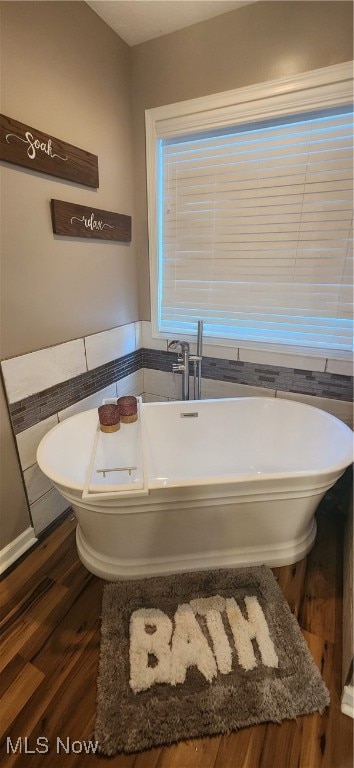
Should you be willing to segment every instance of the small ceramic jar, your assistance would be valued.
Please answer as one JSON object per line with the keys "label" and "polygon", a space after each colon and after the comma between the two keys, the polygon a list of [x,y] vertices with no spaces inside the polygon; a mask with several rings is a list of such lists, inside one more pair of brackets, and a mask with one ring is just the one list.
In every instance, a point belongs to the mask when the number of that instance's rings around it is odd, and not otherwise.
{"label": "small ceramic jar", "polygon": [[137,398],[133,396],[122,396],[117,401],[118,410],[119,408],[120,419],[122,423],[132,423],[136,421],[138,417],[137,408]]}
{"label": "small ceramic jar", "polygon": [[115,432],[119,430],[120,426],[120,415],[118,406],[115,404],[104,404],[106,405],[101,405],[98,409],[100,428],[102,432]]}

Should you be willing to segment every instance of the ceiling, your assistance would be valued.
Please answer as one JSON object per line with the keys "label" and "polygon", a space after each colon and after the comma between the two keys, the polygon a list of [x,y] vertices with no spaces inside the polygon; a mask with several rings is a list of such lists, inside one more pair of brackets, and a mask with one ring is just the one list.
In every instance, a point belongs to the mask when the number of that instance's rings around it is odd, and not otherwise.
{"label": "ceiling", "polygon": [[189,26],[198,22],[215,17],[256,1],[257,0],[94,0],[87,3],[127,44],[132,46]]}

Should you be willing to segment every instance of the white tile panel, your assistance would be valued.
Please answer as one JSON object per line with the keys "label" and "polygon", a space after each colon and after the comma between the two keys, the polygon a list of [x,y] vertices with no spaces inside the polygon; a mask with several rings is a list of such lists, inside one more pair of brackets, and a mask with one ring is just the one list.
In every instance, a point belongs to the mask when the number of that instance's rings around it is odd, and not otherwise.
{"label": "white tile panel", "polygon": [[168,398],[167,398],[160,396],[147,393],[144,393],[143,398],[143,402],[146,403],[160,402],[164,402],[168,401]]}
{"label": "white tile panel", "polygon": [[290,354],[264,351],[240,347],[239,352],[239,360],[251,363],[265,365],[273,365],[279,367],[293,368],[312,371],[325,371],[326,358]]}
{"label": "white tile panel", "polygon": [[136,347],[136,338],[135,323],[129,323],[129,324],[121,326],[89,336],[85,337],[85,342],[88,370],[91,370],[99,366],[135,351]]}
{"label": "white tile panel", "polygon": [[338,374],[348,376],[353,376],[354,371],[353,366],[353,361],[342,360],[336,359],[327,359],[326,372]]}
{"label": "white tile panel", "polygon": [[144,383],[143,390],[145,393],[175,399],[181,399],[181,375],[144,368],[143,371],[143,379]]}
{"label": "white tile panel", "polygon": [[56,414],[27,429],[16,436],[16,440],[18,448],[22,470],[24,470],[36,463],[36,454],[38,446],[41,440],[48,431],[58,424],[58,418]]}
{"label": "white tile panel", "polygon": [[203,356],[212,357],[225,360],[238,360],[238,353],[239,351],[237,346],[233,346],[213,345],[205,343],[203,346]]}
{"label": "white tile panel", "polygon": [[40,469],[37,463],[36,464],[24,471],[24,478],[29,500],[30,504],[33,503],[50,490],[53,486],[51,480],[44,475]]}
{"label": "white tile panel", "polygon": [[70,506],[69,502],[54,488],[53,488],[30,506],[31,513],[34,529],[37,536],[44,530]]}
{"label": "white tile panel", "polygon": [[149,349],[161,350],[166,351],[167,345],[167,340],[158,338],[158,339],[152,337],[152,329],[150,321],[141,321],[141,335],[142,347]]}
{"label": "white tile panel", "polygon": [[141,321],[138,321],[134,323],[135,329],[135,346],[137,350],[141,348],[143,346],[142,343],[142,325]]}
{"label": "white tile panel", "polygon": [[72,341],[2,361],[2,366],[6,389],[9,402],[13,403],[83,373],[87,371],[85,352],[83,339],[77,339]]}

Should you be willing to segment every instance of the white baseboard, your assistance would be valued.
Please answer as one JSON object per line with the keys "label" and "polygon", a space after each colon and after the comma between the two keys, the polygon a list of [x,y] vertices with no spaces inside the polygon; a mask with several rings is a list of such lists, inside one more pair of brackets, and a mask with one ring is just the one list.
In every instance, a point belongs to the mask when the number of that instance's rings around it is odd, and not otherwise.
{"label": "white baseboard", "polygon": [[348,685],[344,686],[341,703],[341,711],[345,714],[353,718],[354,718],[354,685]]}
{"label": "white baseboard", "polygon": [[34,544],[35,544],[38,540],[32,527],[28,527],[25,531],[21,533],[18,537],[11,542],[0,551],[0,574],[2,573],[11,565]]}

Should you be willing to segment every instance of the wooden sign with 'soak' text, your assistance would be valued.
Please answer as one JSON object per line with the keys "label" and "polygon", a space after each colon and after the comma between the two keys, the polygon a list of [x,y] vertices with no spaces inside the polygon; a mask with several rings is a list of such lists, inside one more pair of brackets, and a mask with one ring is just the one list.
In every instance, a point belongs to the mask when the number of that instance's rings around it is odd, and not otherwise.
{"label": "wooden sign with 'soak' text", "polygon": [[92,154],[4,115],[0,115],[0,159],[23,167],[28,168],[95,188],[99,187],[98,168],[98,157]]}
{"label": "wooden sign with 'soak' text", "polygon": [[120,241],[127,242],[131,241],[131,217],[126,215],[52,199],[51,202],[51,208],[53,231],[55,234],[59,235]]}

